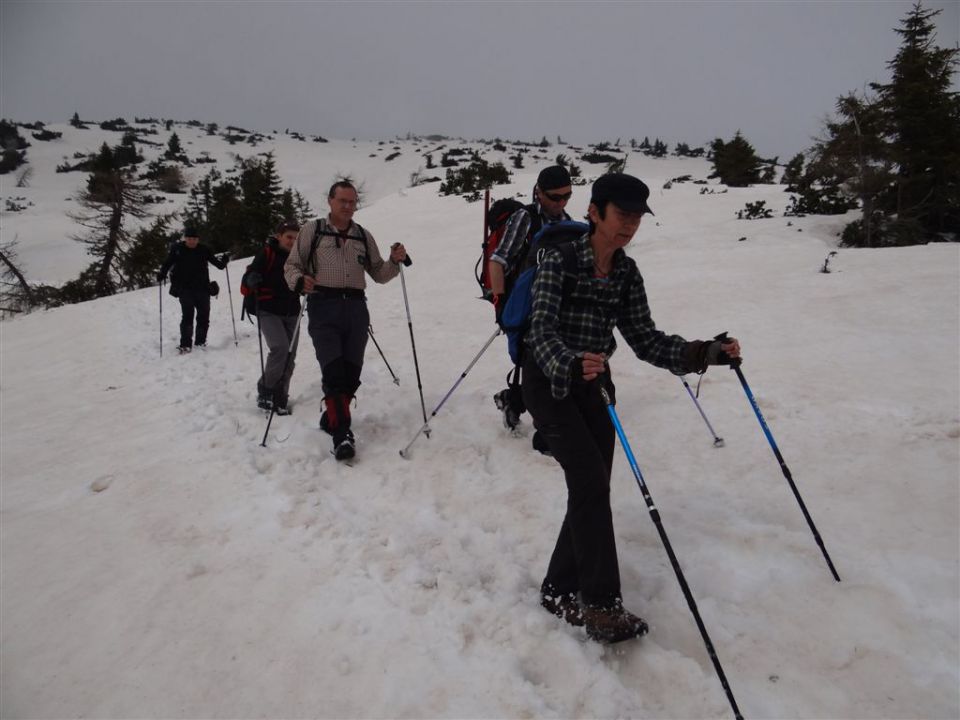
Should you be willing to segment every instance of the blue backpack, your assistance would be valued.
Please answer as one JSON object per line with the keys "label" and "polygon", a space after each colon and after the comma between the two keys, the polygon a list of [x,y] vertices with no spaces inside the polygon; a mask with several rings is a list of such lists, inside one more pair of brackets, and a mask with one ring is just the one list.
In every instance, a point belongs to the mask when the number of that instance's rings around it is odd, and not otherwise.
{"label": "blue backpack", "polygon": [[501,325],[508,338],[508,351],[513,362],[517,365],[521,364],[524,335],[529,327],[533,296],[532,292],[536,273],[543,258],[548,250],[558,248],[562,254],[564,273],[563,296],[570,294],[576,281],[577,267],[577,259],[573,242],[589,231],[589,225],[575,221],[563,221],[544,226],[531,240],[524,267],[514,283],[501,315]]}

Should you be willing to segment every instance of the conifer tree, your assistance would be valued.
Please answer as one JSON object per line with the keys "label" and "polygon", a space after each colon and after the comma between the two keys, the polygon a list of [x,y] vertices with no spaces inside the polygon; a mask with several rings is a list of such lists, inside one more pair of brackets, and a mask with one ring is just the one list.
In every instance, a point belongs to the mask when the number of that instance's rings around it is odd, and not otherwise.
{"label": "conifer tree", "polygon": [[93,162],[85,187],[76,198],[83,210],[69,216],[88,231],[84,234],[73,238],[88,246],[87,253],[96,259],[74,284],[79,299],[89,299],[112,294],[121,289],[133,289],[137,284],[129,272],[128,257],[133,242],[128,228],[130,218],[138,219],[146,216],[143,185],[135,179],[131,171],[120,164],[113,150],[105,142]]}
{"label": "conifer tree", "polygon": [[933,20],[942,10],[925,10],[918,2],[901,22],[901,28],[894,30],[902,37],[900,49],[888,64],[892,79],[886,84],[872,84],[883,112],[891,160],[897,165],[895,191],[886,205],[887,210],[896,214],[899,220],[914,220],[922,230],[924,241],[939,233],[960,232],[960,93],[951,90],[952,77],[957,65],[960,49],[935,47],[934,42],[935,29]]}
{"label": "conifer tree", "polygon": [[759,182],[760,176],[760,161],[751,145],[738,130],[732,140],[728,144],[718,137],[712,144],[714,172],[710,177],[719,177],[723,184],[733,187],[745,187]]}

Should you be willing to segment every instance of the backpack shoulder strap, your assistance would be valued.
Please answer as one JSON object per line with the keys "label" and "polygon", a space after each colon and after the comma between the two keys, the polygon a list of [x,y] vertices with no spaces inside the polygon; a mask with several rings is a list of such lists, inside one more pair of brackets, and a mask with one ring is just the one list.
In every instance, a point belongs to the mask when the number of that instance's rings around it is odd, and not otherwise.
{"label": "backpack shoulder strap", "polygon": [[562,298],[565,298],[572,294],[577,282],[578,268],[577,255],[575,243],[571,241],[562,243],[557,247],[561,253],[564,271],[564,275],[562,293]]}

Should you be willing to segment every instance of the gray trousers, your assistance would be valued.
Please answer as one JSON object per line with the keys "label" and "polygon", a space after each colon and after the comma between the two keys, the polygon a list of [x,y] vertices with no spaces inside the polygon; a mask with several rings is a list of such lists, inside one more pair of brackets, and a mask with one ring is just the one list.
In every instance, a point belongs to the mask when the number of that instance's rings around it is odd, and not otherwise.
{"label": "gray trousers", "polygon": [[263,376],[258,384],[258,390],[262,396],[276,393],[279,399],[285,400],[288,396],[290,382],[294,367],[299,334],[292,346],[292,355],[287,362],[290,345],[298,320],[298,315],[285,316],[259,311],[258,316],[260,331],[269,350],[265,363]]}

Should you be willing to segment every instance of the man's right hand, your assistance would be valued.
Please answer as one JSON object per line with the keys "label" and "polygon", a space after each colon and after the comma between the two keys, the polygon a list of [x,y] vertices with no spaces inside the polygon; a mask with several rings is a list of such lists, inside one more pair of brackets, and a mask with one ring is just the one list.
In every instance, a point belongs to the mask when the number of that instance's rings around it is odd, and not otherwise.
{"label": "man's right hand", "polygon": [[160,272],[159,271],[156,277],[156,278],[158,282],[164,282],[166,278],[166,273]]}
{"label": "man's right hand", "polygon": [[303,282],[302,291],[304,294],[308,294],[312,292],[314,288],[315,284],[314,278],[310,276],[305,275],[301,277]]}

